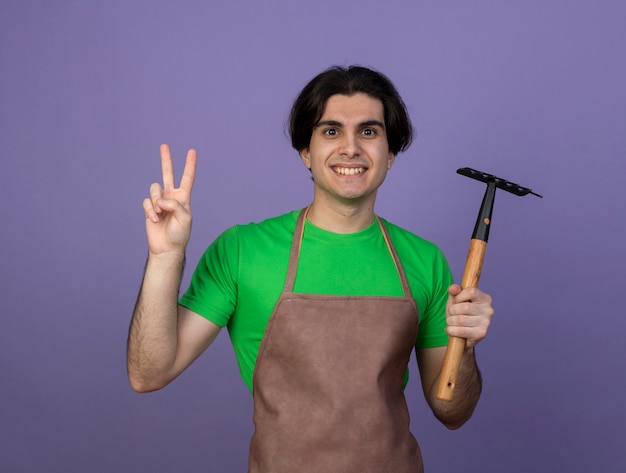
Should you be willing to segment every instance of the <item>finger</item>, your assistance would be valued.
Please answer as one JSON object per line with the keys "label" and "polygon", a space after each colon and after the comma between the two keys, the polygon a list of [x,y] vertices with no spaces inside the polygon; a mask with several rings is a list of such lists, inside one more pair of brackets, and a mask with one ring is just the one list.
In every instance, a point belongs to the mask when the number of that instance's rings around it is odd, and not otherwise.
{"label": "finger", "polygon": [[146,218],[155,223],[157,223],[159,219],[157,214],[154,208],[152,200],[150,198],[146,198],[143,202],[143,207]]}
{"label": "finger", "polygon": [[174,199],[159,199],[158,203],[159,203],[160,208],[172,215],[173,215],[175,219],[182,223],[186,223],[191,221],[191,214],[178,200]]}
{"label": "finger", "polygon": [[463,302],[459,303],[453,303],[449,305],[448,309],[448,313],[450,316],[467,315],[473,315],[475,306],[470,303]]}
{"label": "finger", "polygon": [[473,333],[472,338],[486,334],[486,332],[491,323],[491,316],[484,314],[479,314],[475,315],[467,315],[451,316],[446,319],[447,328],[454,330],[464,330]]}
{"label": "finger", "polygon": [[458,295],[462,290],[461,286],[457,284],[451,284],[453,285],[449,286],[448,291],[449,296],[454,297]]}
{"label": "finger", "polygon": [[467,342],[467,347],[475,346],[479,342],[484,339],[487,335],[487,329],[484,327],[448,326],[446,328],[446,332],[449,336],[461,338],[465,339]]}
{"label": "finger", "polygon": [[160,148],[163,183],[164,189],[168,190],[174,188],[174,174],[172,161],[170,149],[167,144],[162,144]]}
{"label": "finger", "polygon": [[448,316],[481,316],[492,317],[494,313],[494,310],[491,304],[478,302],[462,302],[458,303],[450,304],[447,309]]}
{"label": "finger", "polygon": [[456,294],[454,298],[455,302],[468,302],[487,303],[491,303],[491,297],[487,294],[476,287],[467,287],[461,291]]}
{"label": "finger", "polygon": [[[464,309],[458,312],[455,311],[457,305],[452,307],[446,318],[446,323],[447,327],[453,330],[459,329],[473,331],[473,333],[470,338],[479,338],[484,337],[493,317],[494,312],[491,306],[482,305],[478,307],[474,306],[470,310]],[[458,335],[450,333],[454,336]]]}
{"label": "finger", "polygon": [[153,183],[150,187],[150,198],[153,207],[156,213],[160,213],[161,209],[158,204],[158,200],[163,197],[163,189],[159,183]]}
{"label": "finger", "polygon": [[197,154],[194,149],[190,149],[187,154],[185,166],[181,180],[180,186],[181,190],[186,191],[190,196],[191,194],[195,178],[197,158]]}

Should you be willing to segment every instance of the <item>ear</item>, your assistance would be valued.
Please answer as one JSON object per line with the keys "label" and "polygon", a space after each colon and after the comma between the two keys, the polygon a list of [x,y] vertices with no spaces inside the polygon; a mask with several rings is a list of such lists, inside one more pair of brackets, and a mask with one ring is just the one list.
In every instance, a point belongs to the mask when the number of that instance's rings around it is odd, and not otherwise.
{"label": "ear", "polygon": [[306,167],[310,170],[311,168],[310,156],[310,152],[309,148],[308,148],[301,150],[299,153],[302,161]]}
{"label": "ear", "polygon": [[396,156],[397,155],[389,151],[388,160],[388,170],[390,170],[395,160]]}

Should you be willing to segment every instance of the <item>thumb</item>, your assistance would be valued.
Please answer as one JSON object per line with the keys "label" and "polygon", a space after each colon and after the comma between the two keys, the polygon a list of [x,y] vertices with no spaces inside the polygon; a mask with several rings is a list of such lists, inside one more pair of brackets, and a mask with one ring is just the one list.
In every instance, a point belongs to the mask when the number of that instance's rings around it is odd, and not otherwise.
{"label": "thumb", "polygon": [[164,211],[171,213],[176,219],[181,220],[186,220],[190,214],[189,210],[184,207],[180,202],[175,199],[159,199],[157,202],[158,206]]}
{"label": "thumb", "polygon": [[177,200],[173,199],[164,199],[162,198],[157,200],[157,205],[163,210],[170,212],[175,212],[179,210],[182,206]]}
{"label": "thumb", "polygon": [[448,294],[453,297],[457,296],[462,290],[461,286],[457,284],[452,284],[448,289]]}

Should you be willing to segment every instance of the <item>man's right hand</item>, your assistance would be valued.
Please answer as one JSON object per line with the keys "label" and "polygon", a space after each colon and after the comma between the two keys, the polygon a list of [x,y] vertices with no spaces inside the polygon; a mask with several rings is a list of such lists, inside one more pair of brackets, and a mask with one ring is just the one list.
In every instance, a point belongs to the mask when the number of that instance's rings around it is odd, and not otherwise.
{"label": "man's right hand", "polygon": [[190,206],[191,194],[195,176],[196,162],[196,152],[192,149],[188,151],[180,187],[175,188],[172,161],[169,146],[161,145],[161,156],[163,184],[153,183],[150,188],[150,197],[145,199],[143,203],[146,219],[146,227],[150,254],[146,266],[142,285],[134,310],[129,332],[127,351],[127,362],[128,374],[131,385],[137,392],[147,392],[161,389],[179,375],[210,345],[220,331],[220,327],[207,319],[178,304],[178,297],[184,262],[184,255],[191,231],[192,218]]}
{"label": "man's right hand", "polygon": [[191,194],[195,177],[196,165],[196,151],[192,149],[188,151],[184,170],[179,187],[175,188],[173,165],[169,146],[164,144],[160,147],[163,184],[153,183],[150,187],[150,197],[143,200],[143,207],[146,218],[146,229],[150,254],[155,256],[170,253],[184,253],[187,244],[190,236],[192,223],[191,205]]}

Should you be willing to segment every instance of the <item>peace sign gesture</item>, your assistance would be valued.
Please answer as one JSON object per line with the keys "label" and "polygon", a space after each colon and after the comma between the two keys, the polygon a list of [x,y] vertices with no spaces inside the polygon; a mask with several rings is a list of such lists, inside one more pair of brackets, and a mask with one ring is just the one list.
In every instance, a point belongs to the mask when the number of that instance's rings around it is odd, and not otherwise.
{"label": "peace sign gesture", "polygon": [[146,229],[150,254],[157,255],[173,252],[179,253],[184,252],[190,236],[192,221],[192,217],[190,203],[196,168],[196,151],[191,149],[187,152],[186,163],[179,187],[175,188],[173,165],[169,146],[164,144],[160,147],[163,184],[153,183],[150,187],[150,197],[143,200],[143,207],[146,218]]}

